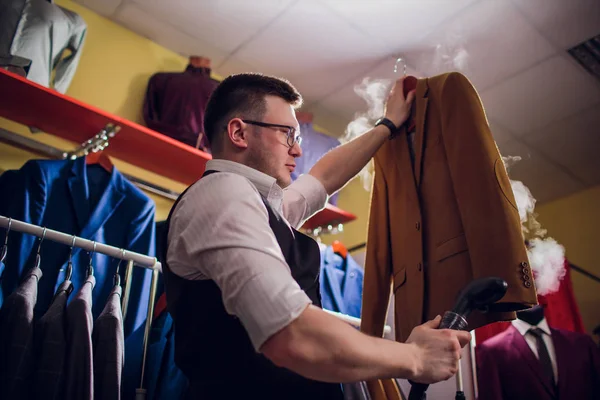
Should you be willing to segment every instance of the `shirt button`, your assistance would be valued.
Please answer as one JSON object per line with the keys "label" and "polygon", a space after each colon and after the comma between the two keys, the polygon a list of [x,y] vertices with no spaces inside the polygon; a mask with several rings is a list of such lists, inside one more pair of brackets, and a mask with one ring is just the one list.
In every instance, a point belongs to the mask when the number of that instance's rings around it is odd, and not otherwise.
{"label": "shirt button", "polygon": [[420,263],[418,263],[417,268],[418,266],[418,271],[422,271],[422,264]]}
{"label": "shirt button", "polygon": [[417,231],[421,230],[420,229],[420,222],[416,222],[415,226]]}
{"label": "shirt button", "polygon": [[356,275],[357,274],[353,271],[354,272],[351,272],[349,276],[351,277],[349,278],[354,278]]}

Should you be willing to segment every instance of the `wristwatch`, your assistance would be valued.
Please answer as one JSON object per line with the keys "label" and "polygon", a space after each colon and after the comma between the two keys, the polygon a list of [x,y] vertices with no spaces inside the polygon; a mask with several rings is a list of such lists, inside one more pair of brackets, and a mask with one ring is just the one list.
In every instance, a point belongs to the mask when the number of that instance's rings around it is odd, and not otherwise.
{"label": "wristwatch", "polygon": [[375,124],[375,127],[382,125],[386,126],[390,131],[390,138],[391,138],[399,131],[399,127],[396,127],[393,122],[389,119],[385,117],[381,117]]}

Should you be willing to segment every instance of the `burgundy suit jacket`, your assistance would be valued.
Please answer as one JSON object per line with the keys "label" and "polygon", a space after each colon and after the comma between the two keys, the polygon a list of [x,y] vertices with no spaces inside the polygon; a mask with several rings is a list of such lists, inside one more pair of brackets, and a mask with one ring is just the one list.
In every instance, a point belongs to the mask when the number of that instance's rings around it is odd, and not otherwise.
{"label": "burgundy suit jacket", "polygon": [[556,359],[558,371],[558,389],[553,390],[549,379],[543,375],[541,365],[518,330],[511,325],[507,330],[489,339],[476,348],[479,400],[519,400],[524,399],[548,400],[552,399],[563,400],[571,399],[586,400],[600,399],[600,356],[598,348],[588,335],[550,328],[551,334],[556,353]]}

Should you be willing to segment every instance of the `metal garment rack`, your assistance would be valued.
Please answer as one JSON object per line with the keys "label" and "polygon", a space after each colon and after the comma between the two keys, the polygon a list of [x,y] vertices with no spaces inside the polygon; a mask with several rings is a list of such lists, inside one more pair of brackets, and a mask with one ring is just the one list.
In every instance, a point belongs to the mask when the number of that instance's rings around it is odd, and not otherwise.
{"label": "metal garment rack", "polygon": [[3,216],[0,215],[0,228],[7,229],[7,236],[10,231],[17,231],[62,244],[83,249],[89,252],[101,253],[110,257],[123,260],[128,261],[125,277],[125,287],[122,306],[123,311],[123,320],[125,318],[129,297],[131,274],[134,265],[152,270],[152,276],[150,294],[148,302],[148,308],[143,341],[143,350],[142,369],[139,388],[136,391],[136,399],[145,399],[146,390],[143,388],[149,336],[152,319],[158,280],[158,274],[162,269],[161,263],[156,258],[119,248],[96,242],[76,236],[38,226]]}

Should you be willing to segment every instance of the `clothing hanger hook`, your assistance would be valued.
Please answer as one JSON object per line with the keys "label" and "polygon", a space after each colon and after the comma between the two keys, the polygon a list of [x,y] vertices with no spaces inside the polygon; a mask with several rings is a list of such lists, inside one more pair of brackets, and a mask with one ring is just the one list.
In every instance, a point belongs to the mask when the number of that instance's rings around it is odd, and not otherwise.
{"label": "clothing hanger hook", "polygon": [[114,286],[120,286],[120,276],[119,271],[121,263],[124,261],[125,255],[125,249],[121,249],[121,258],[118,263],[113,279],[113,282]]}
{"label": "clothing hanger hook", "polygon": [[97,242],[93,241],[93,248],[91,252],[89,252],[89,258],[88,273],[88,277],[91,276],[93,276],[94,272],[92,262],[93,264],[93,255],[96,251],[96,243]]}
{"label": "clothing hanger hook", "polygon": [[46,227],[43,227],[43,232],[39,242],[37,251],[36,256],[35,264],[35,268],[39,268],[41,263],[41,256],[40,254],[41,250],[41,246],[45,238],[46,233],[47,229]]}
{"label": "clothing hanger hook", "polygon": [[69,259],[68,262],[67,269],[65,277],[65,280],[71,280],[73,267],[72,266],[72,258],[74,246],[75,246],[76,236],[73,235],[72,239],[72,243],[70,247]]}
{"label": "clothing hanger hook", "polygon": [[0,262],[4,262],[5,259],[7,254],[8,246],[8,239],[11,228],[12,220],[12,218],[8,218],[8,225],[7,230],[5,236],[4,244],[0,253]]}

